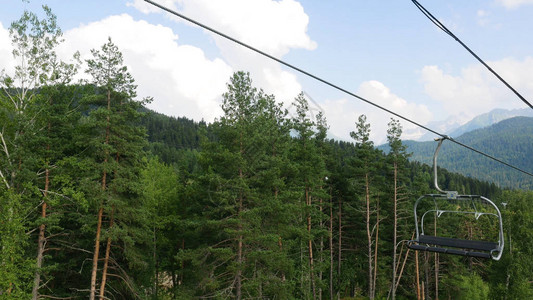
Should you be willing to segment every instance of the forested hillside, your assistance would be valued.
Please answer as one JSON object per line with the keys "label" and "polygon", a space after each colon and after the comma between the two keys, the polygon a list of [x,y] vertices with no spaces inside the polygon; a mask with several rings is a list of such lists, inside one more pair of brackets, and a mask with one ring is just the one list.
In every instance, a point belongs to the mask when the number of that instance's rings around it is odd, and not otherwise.
{"label": "forested hillside", "polygon": [[195,122],[184,117],[175,118],[166,116],[145,108],[141,111],[144,113],[140,120],[140,125],[146,128],[149,145],[149,151],[163,162],[170,164],[181,164],[182,167],[192,172],[196,165],[195,155],[200,146],[200,141],[202,136],[213,138],[208,132],[208,128],[206,122]]}
{"label": "forested hillside", "polygon": [[[515,117],[500,122],[488,127],[466,133],[455,139],[461,142],[518,167],[530,172],[533,171],[533,128],[533,118],[527,117]],[[527,189],[533,189],[533,180],[528,176],[461,147],[447,140],[443,145],[438,157],[438,165],[449,170],[471,177],[497,183],[500,187]],[[409,151],[413,153],[412,159],[431,165],[437,142],[423,142],[405,141]]]}
{"label": "forested hillside", "polygon": [[[0,299],[406,299],[528,299],[532,297],[533,261],[533,192],[500,190],[496,185],[441,170],[438,177],[441,187],[469,194],[481,194],[494,200],[503,209],[506,247],[500,261],[408,250],[406,242],[414,237],[413,204],[419,195],[433,192],[430,166],[409,162],[410,153],[401,139],[402,126],[392,118],[388,124],[387,138],[390,150],[386,155],[369,140],[371,125],[362,114],[354,123],[351,142],[327,140],[328,124],[322,113],[313,118],[303,93],[295,96],[292,115],[273,97],[254,86],[248,72],[236,72],[228,81],[221,105],[223,113],[213,124],[198,123],[182,118],[172,118],[147,111],[144,104],[158,99],[137,99],[135,81],[123,63],[121,52],[110,38],[82,66],[76,54],[72,62],[58,61],[54,52],[62,37],[51,11],[45,7],[46,18],[40,20],[30,11],[11,25],[11,36],[18,65],[17,71],[0,75]],[[461,239],[483,239],[494,234],[493,227],[472,218],[455,218],[453,222],[439,219],[439,228]],[[87,72],[90,82],[70,82],[77,72]]]}

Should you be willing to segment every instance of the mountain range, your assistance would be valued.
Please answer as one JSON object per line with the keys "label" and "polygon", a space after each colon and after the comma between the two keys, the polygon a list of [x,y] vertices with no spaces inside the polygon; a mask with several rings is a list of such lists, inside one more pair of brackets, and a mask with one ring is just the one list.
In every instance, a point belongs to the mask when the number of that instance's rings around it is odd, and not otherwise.
{"label": "mountain range", "polygon": [[[482,114],[470,120],[469,122],[467,116],[454,116],[442,121],[435,121],[427,124],[428,127],[454,138],[458,137],[467,132],[486,127],[507,119],[519,116],[533,117],[533,110],[526,108],[521,109],[508,110],[504,109],[495,109],[487,113]],[[412,132],[406,132],[406,135],[411,139],[418,141],[430,141],[437,137],[435,134],[429,132],[423,133],[418,128]]]}
{"label": "mountain range", "polygon": [[[533,174],[533,117],[518,117],[506,118],[502,121],[494,123],[497,119],[516,113],[530,113],[522,111],[514,111],[496,110],[478,117],[451,132],[450,136],[458,141]],[[502,187],[528,189],[533,189],[533,177],[527,175],[456,144],[451,141],[445,141],[439,153],[438,160],[438,166],[445,168],[450,171],[459,173],[482,180],[493,182]],[[403,142],[412,154],[411,159],[432,165],[432,159],[437,143],[433,141],[421,142],[409,140]],[[388,147],[383,145],[378,147],[386,151]],[[468,128],[479,128],[467,132]],[[484,124],[492,124],[492,125],[481,128]]]}

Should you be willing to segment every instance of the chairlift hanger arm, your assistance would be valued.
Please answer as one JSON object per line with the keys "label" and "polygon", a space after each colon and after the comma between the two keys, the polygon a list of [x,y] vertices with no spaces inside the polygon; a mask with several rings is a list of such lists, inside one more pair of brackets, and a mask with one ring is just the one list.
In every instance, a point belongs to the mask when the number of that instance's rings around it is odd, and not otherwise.
{"label": "chairlift hanger arm", "polygon": [[434,184],[436,189],[440,192],[447,195],[447,198],[452,199],[458,198],[457,197],[457,191],[446,191],[441,189],[438,185],[437,159],[438,155],[438,154],[443,142],[445,139],[449,139],[449,137],[444,137],[435,139],[435,141],[438,141],[438,145],[434,154],[433,160],[434,176]]}

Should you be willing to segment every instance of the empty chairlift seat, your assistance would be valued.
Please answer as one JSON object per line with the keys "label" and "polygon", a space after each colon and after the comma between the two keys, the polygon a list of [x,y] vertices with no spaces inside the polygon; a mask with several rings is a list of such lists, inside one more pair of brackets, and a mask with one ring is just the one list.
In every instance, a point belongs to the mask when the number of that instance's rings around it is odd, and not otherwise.
{"label": "empty chairlift seat", "polygon": [[[504,243],[502,219],[500,210],[490,199],[477,195],[459,195],[454,191],[443,191],[438,187],[437,178],[437,155],[443,140],[441,138],[433,159],[435,188],[442,194],[429,194],[421,196],[414,204],[414,216],[416,237],[408,243],[408,247],[415,250],[499,260],[503,252]],[[465,232],[468,232],[467,228],[461,228],[466,225],[476,228],[476,232],[486,230],[483,240],[468,239],[464,238]],[[464,237],[456,236],[461,232]],[[425,230],[432,233],[426,235]],[[446,228],[447,225],[454,228]]]}
{"label": "empty chairlift seat", "polygon": [[[502,219],[501,214],[497,206],[491,201],[484,197],[476,195],[455,195],[453,205],[446,205],[447,195],[437,194],[429,194],[419,198],[415,204],[414,212],[416,234],[416,238],[410,241],[408,246],[412,249],[416,250],[483,258],[498,260],[501,256],[504,247]],[[427,226],[434,226],[428,231],[436,234],[447,230],[444,228],[452,223],[455,227],[454,230],[461,229],[461,220],[467,217],[472,227],[476,227],[477,231],[491,231],[485,236],[490,236],[493,240],[478,240],[436,235],[426,234]],[[445,216],[452,216],[454,222],[448,221],[440,221]],[[480,200],[489,205],[479,205]],[[488,224],[492,224],[490,228],[484,228]],[[458,199],[463,202],[460,204],[456,204]],[[480,221],[484,218],[484,222]],[[461,230],[464,232],[468,230]]]}

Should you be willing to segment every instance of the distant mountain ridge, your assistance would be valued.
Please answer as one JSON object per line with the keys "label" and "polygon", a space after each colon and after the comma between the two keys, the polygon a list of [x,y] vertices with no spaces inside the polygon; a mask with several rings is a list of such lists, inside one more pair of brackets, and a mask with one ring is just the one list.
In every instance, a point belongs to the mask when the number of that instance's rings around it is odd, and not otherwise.
{"label": "distant mountain ridge", "polygon": [[[518,116],[533,117],[533,110],[526,108],[522,109],[507,110],[505,109],[495,109],[487,113],[482,114],[461,125],[461,119],[465,118],[460,116],[457,118],[449,118],[443,121],[430,122],[427,126],[454,138],[458,137],[467,132],[493,125],[504,120]],[[428,132],[417,138],[413,139],[419,141],[432,141],[436,136],[432,133]],[[408,135],[412,137],[412,134]]]}
{"label": "distant mountain ridge", "polygon": [[528,108],[522,109],[509,110],[501,109],[495,109],[488,113],[480,115],[476,117],[467,123],[447,134],[452,137],[458,137],[463,134],[470,131],[477,129],[486,127],[497,123],[507,119],[513,118],[518,116],[533,117],[533,110]]}
{"label": "distant mountain ridge", "polygon": [[[465,133],[454,139],[520,168],[533,174],[533,117],[513,117],[489,126]],[[533,178],[460,146],[450,141],[445,141],[439,153],[438,160],[438,165],[450,171],[459,173],[482,180],[493,182],[502,187],[529,189],[533,189]],[[403,143],[408,147],[408,152],[413,152],[411,160],[419,161],[431,165],[433,156],[437,143],[433,141],[421,142],[407,140]],[[387,146],[383,145],[378,147],[387,151]]]}

